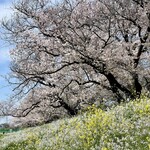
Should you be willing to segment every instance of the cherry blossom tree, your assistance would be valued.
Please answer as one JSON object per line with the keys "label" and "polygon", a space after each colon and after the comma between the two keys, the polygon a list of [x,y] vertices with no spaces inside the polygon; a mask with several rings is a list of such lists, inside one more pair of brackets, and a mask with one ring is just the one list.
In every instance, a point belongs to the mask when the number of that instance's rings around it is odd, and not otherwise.
{"label": "cherry blossom tree", "polygon": [[[20,103],[19,107],[15,109],[16,112],[12,113],[16,115],[16,117],[12,119],[11,124],[15,126],[34,126],[45,123],[48,123],[57,119],[67,116],[69,117],[68,112],[62,107],[58,107],[57,109],[58,104],[57,104],[58,102],[53,99],[50,99],[50,97],[46,96],[45,97],[46,93],[50,94],[47,89],[41,89],[43,88],[38,89],[35,89],[31,91],[25,99]],[[33,103],[34,105],[36,107],[33,107]],[[32,107],[33,109],[30,108]]]}
{"label": "cherry blossom tree", "polygon": [[103,98],[114,99],[119,103],[122,101],[139,98],[141,94],[146,88],[149,83],[149,67],[145,67],[149,65],[150,37],[150,0],[64,0],[55,2],[48,0],[19,0],[14,5],[14,14],[11,19],[2,22],[2,25],[5,30],[5,39],[16,46],[11,52],[11,56],[12,60],[11,65],[10,83],[17,86],[13,89],[16,91],[16,95],[26,95],[35,89],[46,89],[39,91],[41,95],[46,92],[42,99],[38,99],[38,103],[33,103],[25,114],[19,113],[26,116],[31,110],[42,102],[44,97],[48,97],[52,107],[63,107],[71,115],[75,115],[79,109],[80,103],[92,103]]}

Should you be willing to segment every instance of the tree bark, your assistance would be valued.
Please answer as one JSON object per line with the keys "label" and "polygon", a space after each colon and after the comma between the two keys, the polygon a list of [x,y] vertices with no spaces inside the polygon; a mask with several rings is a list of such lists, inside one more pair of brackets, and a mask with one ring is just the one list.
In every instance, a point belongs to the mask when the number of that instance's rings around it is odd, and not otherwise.
{"label": "tree bark", "polygon": [[70,106],[68,106],[70,105],[63,101],[60,101],[61,106],[66,110],[67,110],[68,114],[71,116],[75,116],[77,113],[78,112],[77,109],[73,108]]}
{"label": "tree bark", "polygon": [[121,97],[123,100],[123,97],[119,94],[119,90],[121,90],[124,94],[125,92],[126,97],[131,99],[135,99],[135,97],[131,92],[130,90],[129,90],[124,86],[119,83],[116,79],[113,74],[109,72],[105,72],[104,74],[105,76],[108,80],[112,89],[113,93],[117,94],[118,96],[118,100],[119,104],[121,101]]}

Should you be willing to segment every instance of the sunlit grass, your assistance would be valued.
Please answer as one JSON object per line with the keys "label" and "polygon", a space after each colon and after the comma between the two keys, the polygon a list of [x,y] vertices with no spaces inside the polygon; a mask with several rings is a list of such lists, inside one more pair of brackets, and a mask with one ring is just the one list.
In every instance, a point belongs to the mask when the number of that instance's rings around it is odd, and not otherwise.
{"label": "sunlit grass", "polygon": [[89,107],[87,111],[81,114],[76,117],[71,118],[67,118],[50,123],[52,124],[47,124],[42,126],[31,128],[26,129],[15,133],[9,133],[4,136],[0,136],[0,146],[1,146],[0,150],[150,150],[150,99],[143,96],[140,100],[132,101],[126,104],[123,104],[112,109],[107,111],[104,111],[94,106]]}

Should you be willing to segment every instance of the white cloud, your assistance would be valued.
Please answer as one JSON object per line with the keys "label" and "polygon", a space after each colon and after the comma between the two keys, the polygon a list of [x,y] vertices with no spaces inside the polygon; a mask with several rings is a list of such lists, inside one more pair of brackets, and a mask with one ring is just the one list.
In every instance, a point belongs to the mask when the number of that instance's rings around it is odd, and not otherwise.
{"label": "white cloud", "polygon": [[12,8],[12,2],[10,1],[11,2],[1,3],[0,4],[0,20],[6,17],[7,18],[9,18],[11,15],[12,11],[11,6]]}
{"label": "white cloud", "polygon": [[[12,1],[14,0],[0,0],[0,22],[1,20],[1,19],[5,18],[7,19],[11,16],[12,12],[11,6],[12,8]],[[4,40],[3,42],[0,38],[0,64],[2,64],[7,63],[10,59],[9,52],[10,48],[9,46],[5,46]]]}

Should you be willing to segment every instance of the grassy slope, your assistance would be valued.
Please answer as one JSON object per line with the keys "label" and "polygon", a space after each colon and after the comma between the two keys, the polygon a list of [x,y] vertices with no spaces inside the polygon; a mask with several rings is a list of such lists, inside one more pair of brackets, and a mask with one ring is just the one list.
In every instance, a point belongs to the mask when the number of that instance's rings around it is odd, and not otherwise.
{"label": "grassy slope", "polygon": [[52,123],[37,127],[27,129],[13,133],[9,133],[3,136],[0,135],[0,150],[150,150],[150,99],[144,97],[139,100],[118,106],[108,111],[103,111],[94,107],[94,106],[90,107],[88,111],[76,117],[69,119],[64,119],[56,121]]}

